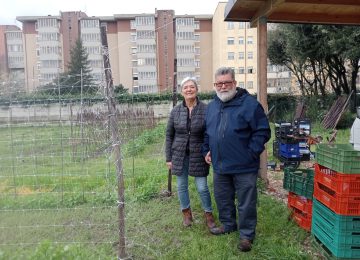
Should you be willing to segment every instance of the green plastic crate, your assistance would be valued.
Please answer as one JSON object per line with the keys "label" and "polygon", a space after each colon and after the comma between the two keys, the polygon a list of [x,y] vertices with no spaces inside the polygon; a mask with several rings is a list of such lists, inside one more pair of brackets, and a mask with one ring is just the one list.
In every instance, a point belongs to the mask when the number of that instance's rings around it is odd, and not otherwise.
{"label": "green plastic crate", "polygon": [[337,248],[346,247],[358,249],[360,250],[360,218],[356,216],[348,216],[338,215],[334,213],[329,209],[314,198],[313,204],[312,221],[312,225],[311,229],[313,233],[317,236],[326,239],[322,242],[328,246],[330,250],[334,247]]}
{"label": "green plastic crate", "polygon": [[360,174],[360,151],[354,150],[351,144],[318,144],[316,150],[316,159],[317,163],[338,172],[352,174]]}
{"label": "green plastic crate", "polygon": [[315,215],[319,217],[320,221],[322,221],[324,225],[328,227],[328,229],[334,232],[353,231],[358,232],[360,235],[360,214],[359,216],[355,215],[356,216],[341,215],[337,214],[329,208],[323,204],[315,198],[314,197],[313,202],[312,215],[314,216]]}
{"label": "green plastic crate", "polygon": [[294,193],[298,195],[303,196],[311,200],[312,200],[314,188],[314,170],[312,169],[299,169],[289,168],[291,167],[283,169],[285,170],[284,171],[283,188]]}
{"label": "green plastic crate", "polygon": [[355,254],[352,250],[351,252],[351,247],[350,249],[345,247],[341,252],[343,256],[339,257],[334,256],[332,252],[316,237],[312,234],[311,237],[311,244],[314,249],[328,260],[352,260],[359,259],[357,254],[355,250]]}

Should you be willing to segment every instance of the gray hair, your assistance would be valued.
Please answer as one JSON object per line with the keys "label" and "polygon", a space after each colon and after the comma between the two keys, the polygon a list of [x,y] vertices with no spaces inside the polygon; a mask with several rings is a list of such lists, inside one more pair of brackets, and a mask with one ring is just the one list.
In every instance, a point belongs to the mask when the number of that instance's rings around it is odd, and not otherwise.
{"label": "gray hair", "polygon": [[181,86],[182,89],[183,87],[183,86],[186,82],[191,81],[193,82],[196,88],[197,91],[198,89],[198,85],[196,79],[192,77],[185,77],[181,82],[180,86]]}
{"label": "gray hair", "polygon": [[221,67],[217,69],[215,73],[215,78],[221,75],[225,75],[230,74],[233,81],[234,79],[235,81],[235,73],[233,68],[229,67]]}

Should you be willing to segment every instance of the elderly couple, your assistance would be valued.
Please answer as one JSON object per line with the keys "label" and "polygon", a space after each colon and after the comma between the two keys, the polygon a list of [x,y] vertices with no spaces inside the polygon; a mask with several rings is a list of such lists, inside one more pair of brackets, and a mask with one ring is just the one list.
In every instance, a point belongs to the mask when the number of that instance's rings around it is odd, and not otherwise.
{"label": "elderly couple", "polygon": [[[184,98],[183,102],[175,107],[171,112],[166,131],[166,163],[172,174],[177,176],[177,189],[180,202],[180,207],[183,214],[183,225],[187,227],[191,225],[193,221],[188,188],[188,176],[194,177],[197,190],[199,194],[204,212],[205,220],[211,234],[216,235],[226,234],[239,230],[240,238],[239,249],[244,252],[250,251],[255,237],[255,230],[257,222],[257,189],[256,185],[260,159],[260,155],[264,149],[264,145],[270,138],[270,129],[268,121],[261,104],[244,89],[236,88],[235,74],[232,68],[221,67],[216,71],[214,87],[216,94],[215,98],[207,105],[197,98],[198,88],[196,80],[192,78],[185,78],[181,84],[181,93]],[[220,227],[216,226],[212,211],[212,204],[207,182],[210,163],[213,168],[214,195],[219,215]],[[238,213],[238,221],[236,221],[236,206]],[[237,201],[235,206],[235,196]]]}

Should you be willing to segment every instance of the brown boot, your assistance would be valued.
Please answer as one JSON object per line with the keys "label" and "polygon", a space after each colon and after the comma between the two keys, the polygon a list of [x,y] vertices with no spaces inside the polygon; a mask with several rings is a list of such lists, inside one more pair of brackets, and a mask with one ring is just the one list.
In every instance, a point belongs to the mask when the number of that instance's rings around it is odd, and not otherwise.
{"label": "brown boot", "polygon": [[183,216],[183,224],[186,228],[187,227],[191,226],[193,221],[191,209],[189,208],[185,209],[182,210]]}
{"label": "brown boot", "polygon": [[208,228],[211,229],[216,227],[215,221],[213,216],[212,212],[205,212],[204,214],[206,223]]}

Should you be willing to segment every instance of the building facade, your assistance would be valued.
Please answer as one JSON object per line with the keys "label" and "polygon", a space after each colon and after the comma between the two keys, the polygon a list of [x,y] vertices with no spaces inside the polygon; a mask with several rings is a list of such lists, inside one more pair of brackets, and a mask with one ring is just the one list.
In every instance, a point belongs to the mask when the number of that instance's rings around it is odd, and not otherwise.
{"label": "building facade", "polygon": [[25,65],[24,61],[23,34],[20,28],[16,26],[12,25],[0,25],[0,93],[3,93],[20,91],[24,84],[24,69]]}
{"label": "building facade", "polygon": [[[214,72],[218,67],[224,66],[233,68],[235,72],[235,78],[239,87],[247,89],[251,93],[257,93],[257,36],[257,28],[250,28],[250,24],[247,22],[224,22],[224,13],[226,2],[219,2],[219,3],[214,13],[212,26],[213,30],[213,53],[213,68]],[[289,93],[292,80],[291,72],[286,67],[274,66],[269,63],[267,69],[268,87],[267,89],[268,93]],[[270,25],[268,29],[272,29]]]}
{"label": "building facade", "polygon": [[[26,91],[32,91],[56,80],[61,73],[66,72],[70,59],[70,52],[78,38],[81,38],[84,47],[87,51],[93,77],[97,83],[105,82],[100,26],[105,25],[109,49],[109,55],[114,85],[122,85],[132,93],[156,93],[173,91],[174,86],[178,87],[182,79],[188,76],[196,78],[202,91],[211,91],[211,74],[212,54],[208,51],[212,49],[212,15],[186,15],[176,16],[173,10],[155,10],[154,14],[117,15],[106,17],[88,17],[84,12],[60,12],[60,16],[25,16],[16,18],[23,24],[21,44],[23,51],[23,66],[24,82]],[[8,53],[7,62],[12,54]]]}
{"label": "building facade", "polygon": [[[101,41],[101,26],[105,26],[113,81],[114,85],[121,85],[128,89],[130,93],[153,93],[170,92],[179,87],[181,80],[186,77],[193,77],[197,79],[201,92],[213,91],[214,73],[218,67],[225,66],[234,68],[239,87],[247,89],[251,93],[257,93],[257,28],[249,28],[249,23],[241,22],[224,22],[224,16],[225,2],[220,2],[213,15],[175,15],[174,10],[156,10],[150,14],[117,14],[113,16],[99,17],[88,17],[84,12],[62,12],[57,16],[27,16],[17,17],[18,21],[22,22],[22,31],[8,28],[2,30],[7,37],[3,39],[5,48],[0,47],[1,70],[9,73],[10,69],[16,77],[24,82],[25,91],[29,92],[56,80],[61,73],[66,72],[70,59],[70,53],[75,44],[76,40],[80,38],[87,52],[95,84],[105,84],[102,46]],[[288,92],[291,81],[291,74],[283,68],[275,67],[268,64],[268,93]]]}

